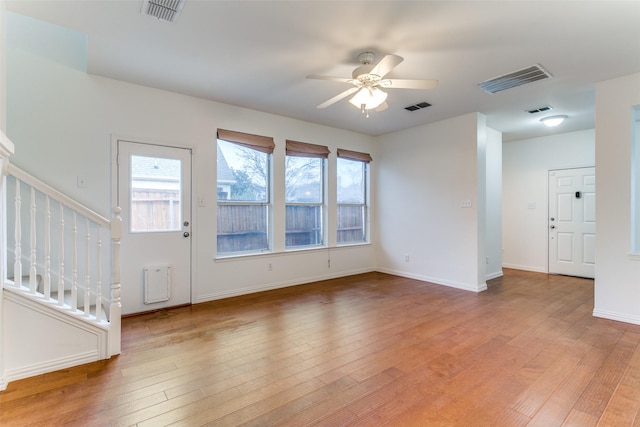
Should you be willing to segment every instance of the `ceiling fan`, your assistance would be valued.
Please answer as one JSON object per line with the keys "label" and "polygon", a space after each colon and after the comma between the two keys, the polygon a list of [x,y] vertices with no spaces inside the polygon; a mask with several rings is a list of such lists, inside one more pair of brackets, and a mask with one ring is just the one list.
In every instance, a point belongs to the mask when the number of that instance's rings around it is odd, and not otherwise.
{"label": "ceiling fan", "polygon": [[353,71],[352,78],[347,78],[319,75],[308,75],[307,79],[314,79],[334,81],[352,84],[352,87],[320,104],[315,108],[323,109],[351,95],[356,94],[348,101],[361,110],[367,116],[370,109],[381,111],[387,108],[386,98],[388,94],[380,89],[381,88],[423,89],[423,90],[435,88],[438,84],[438,80],[383,79],[388,73],[403,61],[402,57],[393,54],[385,55],[376,65],[372,63],[375,58],[374,52],[363,52],[358,55],[358,61],[362,64]]}

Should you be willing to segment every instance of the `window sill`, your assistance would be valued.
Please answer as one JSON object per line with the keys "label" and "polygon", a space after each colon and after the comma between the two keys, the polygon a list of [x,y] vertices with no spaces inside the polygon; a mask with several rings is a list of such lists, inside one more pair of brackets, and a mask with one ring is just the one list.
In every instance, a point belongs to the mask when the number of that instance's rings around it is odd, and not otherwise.
{"label": "window sill", "polygon": [[213,258],[214,262],[227,262],[242,261],[257,258],[264,258],[303,253],[323,251],[328,251],[367,246],[372,244],[369,242],[361,242],[363,243],[343,244],[329,247],[327,246],[318,246],[301,248],[291,249],[287,249],[283,251],[275,252],[252,253],[232,255],[216,256]]}
{"label": "window sill", "polygon": [[364,246],[371,245],[371,243],[369,242],[355,242],[351,243],[345,243],[336,245],[335,248],[341,248],[359,246]]}
{"label": "window sill", "polygon": [[628,258],[631,260],[638,261],[640,261],[640,254],[634,253],[630,253],[632,254],[628,254]]}

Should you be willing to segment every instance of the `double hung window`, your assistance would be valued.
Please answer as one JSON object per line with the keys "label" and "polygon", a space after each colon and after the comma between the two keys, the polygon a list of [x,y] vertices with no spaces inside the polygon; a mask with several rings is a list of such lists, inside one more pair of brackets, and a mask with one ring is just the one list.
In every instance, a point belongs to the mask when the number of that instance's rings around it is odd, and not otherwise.
{"label": "double hung window", "polygon": [[338,149],[337,154],[337,232],[337,244],[356,244],[368,241],[368,231],[367,227],[369,218],[367,177],[369,165],[371,158],[370,154]]}
{"label": "double hung window", "polygon": [[251,253],[269,251],[271,243],[270,229],[271,205],[271,158],[275,145],[272,138],[218,129],[217,156],[217,255],[228,255],[242,253]]}
{"label": "double hung window", "polygon": [[288,140],[286,144],[285,177],[285,200],[286,206],[285,247],[288,249],[304,247],[319,246],[324,244],[324,227],[325,193],[324,189],[325,173],[325,163],[329,153],[328,147]]}

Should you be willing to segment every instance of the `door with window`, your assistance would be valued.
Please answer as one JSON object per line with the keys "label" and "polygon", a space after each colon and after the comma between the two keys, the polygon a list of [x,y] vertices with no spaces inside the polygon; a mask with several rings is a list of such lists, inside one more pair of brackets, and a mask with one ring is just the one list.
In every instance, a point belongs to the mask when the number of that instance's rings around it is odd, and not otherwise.
{"label": "door with window", "polygon": [[123,314],[137,313],[191,303],[191,149],[185,149],[119,140],[117,148],[117,203],[122,208],[123,228],[121,243],[121,293]]}
{"label": "door with window", "polygon": [[594,278],[595,258],[595,234],[596,230],[595,215],[595,167],[580,168],[549,171],[549,214],[548,218],[549,246],[549,273]]}

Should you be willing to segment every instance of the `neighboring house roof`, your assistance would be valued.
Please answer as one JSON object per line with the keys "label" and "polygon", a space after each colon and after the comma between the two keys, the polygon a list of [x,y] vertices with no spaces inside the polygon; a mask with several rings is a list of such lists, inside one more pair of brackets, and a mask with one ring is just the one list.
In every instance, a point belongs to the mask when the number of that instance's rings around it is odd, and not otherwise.
{"label": "neighboring house roof", "polygon": [[217,148],[217,181],[220,182],[231,183],[235,183],[236,181],[235,177],[232,170],[228,165],[226,159],[219,146]]}
{"label": "neighboring house roof", "polygon": [[133,156],[132,161],[132,177],[135,179],[148,179],[174,181],[180,179],[181,167],[180,169],[181,163],[178,159],[171,159],[154,157],[140,156]]}
{"label": "neighboring house roof", "polygon": [[[151,188],[165,188],[169,182],[180,182],[180,161],[176,159],[144,156],[132,156],[132,177],[135,182],[135,187],[140,188],[144,187]],[[235,177],[222,152],[218,146],[217,152],[218,176],[218,182],[228,183],[231,184],[236,182]],[[153,182],[159,183],[164,182],[164,187],[159,184],[153,184]]]}
{"label": "neighboring house roof", "polygon": [[181,164],[180,160],[176,159],[142,156],[133,155],[131,161],[132,188],[137,190],[158,191],[179,191],[180,187]]}

